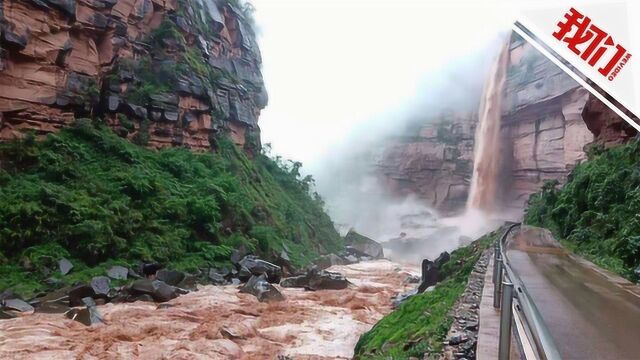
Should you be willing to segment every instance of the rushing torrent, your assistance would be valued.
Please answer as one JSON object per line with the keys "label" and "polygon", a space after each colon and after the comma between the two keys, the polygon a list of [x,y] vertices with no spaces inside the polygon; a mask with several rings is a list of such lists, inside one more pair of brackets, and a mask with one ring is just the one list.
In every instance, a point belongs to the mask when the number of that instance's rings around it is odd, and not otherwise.
{"label": "rushing torrent", "polygon": [[501,105],[509,58],[509,42],[506,41],[497,59],[492,68],[491,74],[485,86],[481,101],[479,115],[479,124],[476,134],[476,143],[474,161],[474,167],[471,184],[470,193],[467,204],[467,210],[479,210],[490,213],[497,211],[497,192],[499,185],[499,176],[501,160],[500,156],[501,150],[500,132],[501,128]]}
{"label": "rushing torrent", "polygon": [[165,358],[184,359],[275,359],[279,354],[301,359],[350,359],[353,355],[353,349],[359,337],[391,310],[391,297],[414,287],[403,282],[409,273],[416,274],[418,269],[383,260],[376,260],[343,266],[334,266],[330,270],[342,272],[353,285],[343,290],[321,290],[313,292],[290,288],[280,288],[286,297],[285,301],[261,304],[253,295],[240,293],[236,286],[204,286],[198,291],[179,297],[159,306],[149,302],[107,304],[98,307],[106,324],[88,327],[66,318],[61,314],[48,314],[38,313],[0,322],[0,359],[161,359]]}

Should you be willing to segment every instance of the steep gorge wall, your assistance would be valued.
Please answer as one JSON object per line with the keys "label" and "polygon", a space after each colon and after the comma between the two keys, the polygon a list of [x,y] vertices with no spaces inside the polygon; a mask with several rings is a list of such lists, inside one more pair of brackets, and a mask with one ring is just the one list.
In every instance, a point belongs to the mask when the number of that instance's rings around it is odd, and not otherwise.
{"label": "steep gorge wall", "polygon": [[465,206],[468,194],[473,166],[474,137],[477,121],[477,113],[446,112],[435,116],[429,120],[412,126],[404,135],[390,139],[377,166],[383,182],[392,192],[402,195],[416,194],[433,206],[444,211],[454,211]]}
{"label": "steep gorge wall", "polygon": [[213,0],[2,0],[0,4],[1,37],[0,66],[0,140],[21,137],[29,130],[41,135],[56,131],[80,117],[100,117],[120,135],[150,147],[182,146],[203,150],[215,146],[213,135],[221,131],[227,131],[236,144],[244,145],[247,141],[259,146],[258,115],[268,101],[260,70],[261,58],[249,20],[236,1]]}
{"label": "steep gorge wall", "polygon": [[[586,158],[586,146],[593,143],[600,143],[609,146],[624,142],[635,135],[635,130],[546,58],[517,35],[513,35],[509,49],[509,62],[502,106],[502,118],[500,151],[504,155],[498,193],[498,203],[506,210],[522,210],[530,194],[540,189],[546,180],[557,180],[563,183],[574,166]],[[437,209],[447,213],[458,212],[464,209],[468,195],[473,168],[475,133],[478,119],[477,114],[469,115],[429,115],[404,137],[392,139],[386,146],[378,168],[384,183],[394,192],[402,195],[415,194]]]}

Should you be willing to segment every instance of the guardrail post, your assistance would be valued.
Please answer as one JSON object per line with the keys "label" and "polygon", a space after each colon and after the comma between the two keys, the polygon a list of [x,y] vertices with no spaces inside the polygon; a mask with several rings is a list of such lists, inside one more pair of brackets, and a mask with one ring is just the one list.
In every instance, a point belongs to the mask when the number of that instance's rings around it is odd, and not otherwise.
{"label": "guardrail post", "polygon": [[513,285],[510,281],[503,282],[502,299],[502,304],[500,324],[499,353],[499,360],[509,360],[510,354],[511,333],[512,317]]}
{"label": "guardrail post", "polygon": [[494,286],[497,282],[497,274],[498,260],[500,256],[500,243],[496,241],[494,248],[494,254],[493,273],[493,277],[492,279]]}
{"label": "guardrail post", "polygon": [[493,304],[494,308],[499,309],[500,307],[500,297],[502,285],[503,273],[503,267],[502,260],[499,256],[495,262],[497,263],[496,270],[494,274],[496,278],[494,289],[494,293]]}

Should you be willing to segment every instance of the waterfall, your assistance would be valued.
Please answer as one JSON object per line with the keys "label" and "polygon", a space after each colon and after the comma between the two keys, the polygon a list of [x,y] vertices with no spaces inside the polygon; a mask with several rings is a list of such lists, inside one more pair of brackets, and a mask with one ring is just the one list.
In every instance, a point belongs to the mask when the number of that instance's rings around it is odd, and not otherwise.
{"label": "waterfall", "polygon": [[500,139],[501,123],[501,106],[507,69],[509,62],[509,41],[505,41],[500,53],[493,66],[489,78],[484,87],[479,110],[479,122],[475,137],[474,166],[469,197],[467,203],[467,210],[480,210],[487,213],[491,213],[499,210],[497,202],[501,160],[501,143]]}

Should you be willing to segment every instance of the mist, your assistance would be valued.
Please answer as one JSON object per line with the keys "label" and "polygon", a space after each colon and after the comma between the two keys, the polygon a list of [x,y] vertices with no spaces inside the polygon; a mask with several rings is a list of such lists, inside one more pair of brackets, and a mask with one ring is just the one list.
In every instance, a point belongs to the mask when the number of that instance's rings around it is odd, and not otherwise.
{"label": "mist", "polygon": [[446,217],[434,210],[422,199],[414,195],[399,196],[390,192],[381,182],[381,176],[377,165],[381,158],[386,146],[393,137],[410,133],[414,127],[436,120],[447,112],[477,113],[483,88],[493,62],[504,40],[504,34],[497,34],[482,50],[452,62],[444,67],[424,76],[416,96],[400,108],[387,111],[354,128],[340,143],[330,149],[313,167],[317,190],[325,198],[327,209],[342,234],[353,229],[385,245],[387,255],[395,260],[418,262],[424,257],[434,259],[441,251],[450,251],[478,237],[497,226],[499,222],[489,219],[479,211]]}
{"label": "mist", "polygon": [[[429,207],[428,203],[416,196],[400,196],[390,193],[380,181],[377,164],[389,140],[410,131],[415,126],[435,120],[447,111],[477,113],[484,84],[511,22],[502,2],[479,5],[461,1],[446,2],[380,1],[363,3],[359,1],[328,2],[254,1],[264,57],[264,75],[271,101],[260,118],[264,142],[272,143],[273,152],[304,163],[302,171],[315,177],[317,191],[324,199],[329,213],[342,235],[352,228],[386,246],[385,253],[395,260],[415,262],[425,257],[433,259],[442,251],[450,251],[492,229],[497,224],[479,213],[460,214],[446,218]],[[435,3],[442,11],[432,12]],[[442,13],[451,13],[451,17],[442,17]]]}

